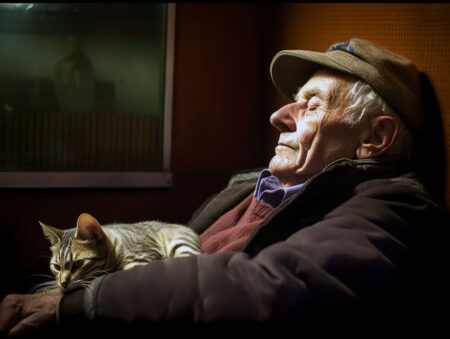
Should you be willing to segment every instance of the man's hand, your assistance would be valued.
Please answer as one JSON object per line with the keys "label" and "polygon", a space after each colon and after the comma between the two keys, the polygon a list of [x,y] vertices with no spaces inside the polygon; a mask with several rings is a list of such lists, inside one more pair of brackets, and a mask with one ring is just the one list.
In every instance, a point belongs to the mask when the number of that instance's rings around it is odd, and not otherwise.
{"label": "man's hand", "polygon": [[29,295],[11,294],[6,296],[0,304],[0,335],[21,336],[30,335],[37,332],[41,329],[56,324],[56,312],[61,293],[50,293],[48,294],[35,294]]}

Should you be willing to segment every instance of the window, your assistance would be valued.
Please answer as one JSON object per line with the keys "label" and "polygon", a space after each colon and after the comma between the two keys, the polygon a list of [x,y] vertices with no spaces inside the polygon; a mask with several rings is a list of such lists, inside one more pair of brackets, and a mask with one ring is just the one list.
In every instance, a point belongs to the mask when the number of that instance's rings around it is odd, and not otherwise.
{"label": "window", "polygon": [[80,4],[68,3],[4,4],[0,6],[0,105],[0,187],[163,187],[171,185],[170,159],[171,117],[175,4],[141,3]]}

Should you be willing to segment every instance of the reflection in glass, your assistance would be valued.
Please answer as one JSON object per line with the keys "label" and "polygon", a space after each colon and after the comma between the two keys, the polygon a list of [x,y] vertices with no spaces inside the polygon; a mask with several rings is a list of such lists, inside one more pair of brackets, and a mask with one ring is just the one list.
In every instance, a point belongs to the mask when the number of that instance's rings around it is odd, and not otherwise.
{"label": "reflection in glass", "polygon": [[167,4],[0,4],[0,107],[0,171],[158,171],[162,169]]}

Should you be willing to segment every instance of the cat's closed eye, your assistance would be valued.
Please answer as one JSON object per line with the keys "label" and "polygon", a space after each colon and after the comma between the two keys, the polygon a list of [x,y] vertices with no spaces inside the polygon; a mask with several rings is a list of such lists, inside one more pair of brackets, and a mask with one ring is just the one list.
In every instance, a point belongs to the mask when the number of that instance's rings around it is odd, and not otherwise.
{"label": "cat's closed eye", "polygon": [[57,264],[52,264],[52,265],[54,269],[55,270],[59,272],[61,269],[61,267]]}
{"label": "cat's closed eye", "polygon": [[84,260],[78,260],[74,262],[72,266],[72,270],[75,270],[79,268],[84,264]]}

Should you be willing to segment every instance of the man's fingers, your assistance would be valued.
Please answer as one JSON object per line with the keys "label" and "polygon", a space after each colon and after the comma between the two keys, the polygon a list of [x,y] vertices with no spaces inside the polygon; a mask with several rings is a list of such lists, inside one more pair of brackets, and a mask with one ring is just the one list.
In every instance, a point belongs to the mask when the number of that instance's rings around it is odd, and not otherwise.
{"label": "man's fingers", "polygon": [[20,295],[11,294],[6,296],[3,300],[0,305],[0,334],[4,335],[19,322],[20,318],[21,310],[21,305],[20,301],[21,297]]}
{"label": "man's fingers", "polygon": [[30,335],[44,328],[56,323],[56,308],[61,294],[48,294],[44,295],[7,295],[0,305],[0,333],[12,336],[21,336]]}
{"label": "man's fingers", "polygon": [[13,338],[16,337],[20,337],[29,336],[37,332],[47,326],[42,324],[39,314],[35,313],[23,319],[18,323],[9,331],[8,335]]}

